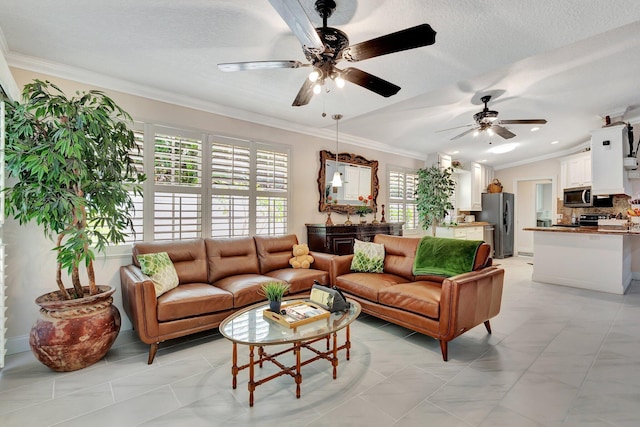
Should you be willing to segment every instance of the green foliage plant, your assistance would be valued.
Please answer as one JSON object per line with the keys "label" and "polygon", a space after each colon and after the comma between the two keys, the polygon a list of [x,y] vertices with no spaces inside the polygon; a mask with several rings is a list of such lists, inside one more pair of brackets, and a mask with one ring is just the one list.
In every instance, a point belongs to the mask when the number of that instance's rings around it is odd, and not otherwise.
{"label": "green foliage plant", "polygon": [[282,301],[283,296],[286,294],[290,287],[289,283],[283,282],[278,282],[274,281],[262,284],[259,293],[264,296],[270,301]]}
{"label": "green foliage plant", "polygon": [[[64,299],[82,298],[84,293],[80,278],[80,266],[85,265],[90,295],[98,293],[93,265],[95,257],[94,251],[103,252],[108,244],[124,243],[128,229],[132,229],[132,215],[134,211],[131,194],[142,195],[141,183],[146,177],[138,171],[130,154],[136,147],[134,134],[127,126],[133,119],[109,97],[100,91],[76,92],[76,96],[69,98],[55,85],[47,81],[35,80],[24,87],[22,102],[7,102],[5,161],[8,175],[13,185],[3,189],[6,198],[5,213],[23,224],[34,221],[43,228],[46,236],[54,241],[57,254],[56,282]],[[73,286],[70,293],[65,287],[61,273],[64,268],[70,276]]]}
{"label": "green foliage plant", "polygon": [[419,169],[417,173],[418,177],[418,182],[415,193],[416,199],[416,207],[420,217],[420,222],[423,229],[427,231],[431,225],[432,236],[435,236],[437,223],[444,218],[448,211],[454,208],[450,200],[455,191],[455,182],[452,178],[453,168],[445,168],[441,169],[436,164],[428,168]]}

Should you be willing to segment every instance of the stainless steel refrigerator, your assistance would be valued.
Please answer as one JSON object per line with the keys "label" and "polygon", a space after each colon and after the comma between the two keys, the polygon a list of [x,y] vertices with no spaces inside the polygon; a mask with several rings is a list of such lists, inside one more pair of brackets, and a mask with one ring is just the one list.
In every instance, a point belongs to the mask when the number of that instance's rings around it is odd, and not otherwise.
{"label": "stainless steel refrigerator", "polygon": [[504,258],[509,256],[513,256],[514,250],[514,195],[511,193],[482,193],[482,210],[476,216],[476,220],[487,222],[494,224],[494,258]]}

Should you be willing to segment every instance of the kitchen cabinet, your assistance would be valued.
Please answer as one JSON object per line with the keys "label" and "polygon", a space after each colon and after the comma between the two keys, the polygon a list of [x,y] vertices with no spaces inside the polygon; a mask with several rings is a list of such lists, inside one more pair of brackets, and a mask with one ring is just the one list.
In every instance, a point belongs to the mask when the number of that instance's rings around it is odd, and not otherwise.
{"label": "kitchen cabinet", "polygon": [[481,193],[486,192],[488,192],[487,187],[488,189],[488,185],[492,183],[494,176],[493,172],[493,168],[487,166],[481,165]]}
{"label": "kitchen cabinet", "polygon": [[439,165],[440,169],[444,169],[448,168],[452,166],[452,160],[451,156],[443,153],[432,153],[427,156],[426,165],[428,167],[435,165]]}
{"label": "kitchen cabinet", "polygon": [[590,186],[592,185],[592,157],[591,152],[584,152],[564,158],[561,163],[561,185],[562,189],[567,188]]}
{"label": "kitchen cabinet", "polygon": [[592,171],[591,190],[592,196],[600,195],[619,194],[632,195],[631,186],[624,165],[625,154],[629,144],[627,129],[626,125],[617,125],[603,128],[592,131],[591,146]]}
{"label": "kitchen cabinet", "polygon": [[484,226],[454,226],[450,227],[438,226],[436,229],[436,237],[442,237],[466,240],[484,240]]}
{"label": "kitchen cabinet", "polygon": [[456,195],[457,207],[459,211],[478,211],[482,210],[481,196],[483,188],[486,188],[484,181],[486,177],[483,166],[478,163],[471,162],[466,170],[454,170],[455,174],[454,177],[456,181]]}

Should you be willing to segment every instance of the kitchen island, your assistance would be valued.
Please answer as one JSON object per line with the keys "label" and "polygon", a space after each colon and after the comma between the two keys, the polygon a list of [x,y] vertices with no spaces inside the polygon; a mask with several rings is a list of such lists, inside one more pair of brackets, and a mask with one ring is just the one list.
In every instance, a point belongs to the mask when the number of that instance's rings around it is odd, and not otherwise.
{"label": "kitchen island", "polygon": [[523,229],[534,232],[534,256],[532,280],[541,282],[592,290],[617,294],[624,294],[632,280],[631,263],[631,239],[638,234],[634,233],[614,231],[601,231],[596,227],[533,227]]}

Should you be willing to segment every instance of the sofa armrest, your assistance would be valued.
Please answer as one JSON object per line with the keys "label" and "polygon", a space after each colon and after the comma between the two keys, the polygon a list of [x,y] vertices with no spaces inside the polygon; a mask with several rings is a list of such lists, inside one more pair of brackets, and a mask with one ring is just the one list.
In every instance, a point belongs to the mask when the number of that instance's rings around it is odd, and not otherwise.
{"label": "sofa armrest", "polygon": [[120,267],[120,277],[123,303],[123,307],[133,326],[137,332],[141,340],[147,344],[152,344],[158,342],[159,332],[159,326],[157,318],[157,301],[153,282],[135,265],[129,265]]}
{"label": "sofa armrest", "polygon": [[315,269],[329,272],[331,268],[331,259],[336,256],[333,254],[324,253],[320,252],[310,251],[310,255],[314,258],[314,262],[311,264],[311,268]]}
{"label": "sofa armrest", "polygon": [[334,256],[331,260],[330,278],[332,286],[336,284],[336,278],[341,275],[347,274],[351,272],[351,265],[353,257],[353,254],[349,254],[347,255]]}
{"label": "sofa armrest", "polygon": [[448,278],[443,281],[440,304],[440,338],[447,341],[480,324],[489,320],[500,312],[504,278],[504,269],[493,266],[480,270],[462,274]]}

